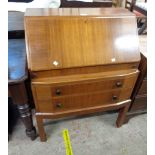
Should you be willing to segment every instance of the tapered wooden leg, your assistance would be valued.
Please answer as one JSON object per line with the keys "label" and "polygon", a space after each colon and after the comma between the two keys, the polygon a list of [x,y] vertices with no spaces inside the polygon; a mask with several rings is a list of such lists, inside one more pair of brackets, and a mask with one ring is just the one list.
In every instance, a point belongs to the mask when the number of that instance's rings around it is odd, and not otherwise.
{"label": "tapered wooden leg", "polygon": [[129,102],[128,104],[127,104],[122,108],[120,110],[116,123],[116,125],[118,128],[121,127],[125,120],[126,115],[128,111],[130,104]]}
{"label": "tapered wooden leg", "polygon": [[43,119],[36,115],[36,118],[38,129],[39,134],[40,138],[41,141],[44,142],[48,139],[46,139],[45,129],[44,131]]}

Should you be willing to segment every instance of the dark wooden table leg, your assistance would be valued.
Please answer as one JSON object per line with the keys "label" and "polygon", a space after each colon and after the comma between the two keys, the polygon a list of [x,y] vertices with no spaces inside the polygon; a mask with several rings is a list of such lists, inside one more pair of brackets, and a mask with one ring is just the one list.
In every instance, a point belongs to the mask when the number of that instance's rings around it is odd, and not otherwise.
{"label": "dark wooden table leg", "polygon": [[32,116],[30,108],[29,108],[27,95],[24,82],[16,84],[10,84],[9,87],[9,93],[11,96],[13,100],[13,103],[16,104],[20,114],[20,116],[24,125],[26,129],[26,135],[32,139],[30,140],[34,140],[37,136],[35,127],[33,125]]}

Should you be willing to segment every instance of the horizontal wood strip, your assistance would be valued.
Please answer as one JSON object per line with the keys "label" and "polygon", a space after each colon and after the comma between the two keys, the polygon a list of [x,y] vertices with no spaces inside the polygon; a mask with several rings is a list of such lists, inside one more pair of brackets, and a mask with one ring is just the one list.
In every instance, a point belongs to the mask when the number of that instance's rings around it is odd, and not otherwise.
{"label": "horizontal wood strip", "polygon": [[68,76],[64,76],[52,77],[42,78],[32,79],[32,84],[54,84],[65,83],[78,82],[82,81],[91,80],[108,79],[106,80],[112,79],[117,77],[130,76],[135,75],[133,74],[137,74],[140,72],[136,69],[132,69],[130,70],[116,71],[108,72],[104,72],[88,74],[72,75]]}

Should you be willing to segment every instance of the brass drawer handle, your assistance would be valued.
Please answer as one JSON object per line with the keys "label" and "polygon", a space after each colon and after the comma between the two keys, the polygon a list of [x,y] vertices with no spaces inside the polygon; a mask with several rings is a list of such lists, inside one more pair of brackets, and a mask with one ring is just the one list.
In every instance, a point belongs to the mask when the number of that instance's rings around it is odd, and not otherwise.
{"label": "brass drawer handle", "polygon": [[56,89],[56,95],[61,95],[61,90],[60,89]]}
{"label": "brass drawer handle", "polygon": [[116,87],[122,87],[122,82],[118,81],[116,83]]}
{"label": "brass drawer handle", "polygon": [[115,95],[112,96],[112,101],[117,101],[118,99],[119,98]]}
{"label": "brass drawer handle", "polygon": [[57,103],[56,106],[58,108],[62,108],[63,106],[63,104],[59,103]]}

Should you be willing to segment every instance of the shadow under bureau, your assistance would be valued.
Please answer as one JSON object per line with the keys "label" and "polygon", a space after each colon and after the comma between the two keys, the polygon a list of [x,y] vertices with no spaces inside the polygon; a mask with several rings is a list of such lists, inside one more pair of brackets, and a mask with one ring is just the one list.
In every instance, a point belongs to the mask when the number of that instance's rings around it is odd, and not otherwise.
{"label": "shadow under bureau", "polygon": [[63,117],[87,114],[109,110],[120,109],[116,124],[119,128],[123,123],[125,115],[128,110],[131,101],[130,97],[139,73],[138,67],[140,59],[139,46],[136,25],[136,17],[125,9],[101,8],[94,8],[90,9],[86,8],[61,8],[59,9],[27,9],[25,16],[25,30],[28,66],[31,77],[32,90],[36,108],[36,116],[39,133],[41,141],[46,141],[46,135],[44,130],[43,121],[45,119],[61,118]]}

